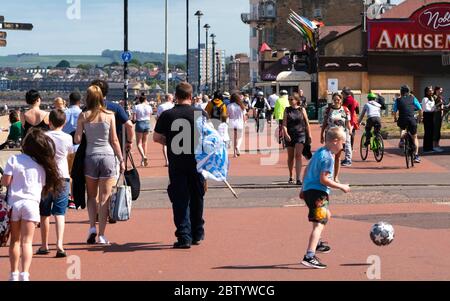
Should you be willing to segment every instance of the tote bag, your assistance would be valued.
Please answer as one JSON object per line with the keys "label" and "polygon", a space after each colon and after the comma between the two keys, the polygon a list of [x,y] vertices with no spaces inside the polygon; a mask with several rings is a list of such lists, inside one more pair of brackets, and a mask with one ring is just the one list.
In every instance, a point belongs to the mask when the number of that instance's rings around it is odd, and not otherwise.
{"label": "tote bag", "polygon": [[131,215],[131,209],[132,205],[131,196],[131,188],[126,185],[126,179],[124,178],[123,184],[119,185],[120,180],[124,174],[121,174],[118,179],[116,185],[113,189],[113,192],[110,203],[109,214],[110,219],[117,221],[126,221],[130,219]]}

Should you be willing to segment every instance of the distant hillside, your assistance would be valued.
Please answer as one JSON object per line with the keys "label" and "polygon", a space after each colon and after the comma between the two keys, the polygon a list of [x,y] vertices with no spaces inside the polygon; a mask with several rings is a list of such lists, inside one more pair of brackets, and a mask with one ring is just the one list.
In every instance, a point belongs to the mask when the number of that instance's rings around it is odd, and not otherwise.
{"label": "distant hillside", "polygon": [[[157,62],[164,63],[164,59],[165,53],[152,53],[154,52],[149,53],[136,51],[132,51],[132,59],[136,59],[142,63],[147,62]],[[111,59],[113,61],[120,62],[122,61],[121,57],[122,51],[112,50],[104,50],[102,53],[102,57]],[[186,59],[186,55],[177,55],[169,54],[169,60],[170,64],[184,64]]]}
{"label": "distant hillside", "polygon": [[[44,68],[51,66],[54,67],[62,60],[66,60],[70,62],[71,66],[75,67],[81,64],[86,64],[102,66],[115,62],[122,63],[121,56],[122,51],[106,50],[103,51],[101,56],[91,55],[42,55],[44,56],[36,55],[18,55],[0,56],[0,67],[27,68],[33,68],[38,66]],[[164,54],[158,53],[132,52],[133,58],[138,60],[142,63],[149,61],[164,63]],[[185,63],[185,55],[169,55],[170,64],[181,64]]]}

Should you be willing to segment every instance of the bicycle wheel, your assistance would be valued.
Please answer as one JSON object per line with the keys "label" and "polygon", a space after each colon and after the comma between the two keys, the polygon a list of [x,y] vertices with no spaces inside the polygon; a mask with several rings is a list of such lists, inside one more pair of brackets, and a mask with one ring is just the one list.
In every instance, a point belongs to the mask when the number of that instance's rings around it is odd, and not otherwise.
{"label": "bicycle wheel", "polygon": [[406,166],[408,170],[410,166],[410,161],[409,157],[410,153],[409,139],[405,136],[404,141],[404,154],[406,161]]}
{"label": "bicycle wheel", "polygon": [[373,151],[376,162],[381,162],[383,158],[384,154],[384,143],[383,139],[381,135],[377,134],[375,138],[375,143],[376,147]]}
{"label": "bicycle wheel", "polygon": [[367,159],[368,155],[369,147],[365,146],[366,138],[365,134],[363,134],[361,138],[360,147],[360,152],[361,158],[364,162]]}

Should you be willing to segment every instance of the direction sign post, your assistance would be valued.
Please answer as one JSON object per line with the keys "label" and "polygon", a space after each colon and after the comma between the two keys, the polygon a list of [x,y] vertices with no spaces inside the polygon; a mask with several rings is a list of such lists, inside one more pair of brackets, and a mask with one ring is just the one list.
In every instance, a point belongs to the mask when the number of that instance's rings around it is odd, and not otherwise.
{"label": "direction sign post", "polygon": [[0,25],[0,29],[11,30],[31,30],[33,29],[33,25],[29,23],[17,23],[1,22]]}
{"label": "direction sign post", "polygon": [[126,51],[122,53],[121,57],[124,63],[129,63],[131,61],[132,57],[132,56],[131,52],[127,51]]}
{"label": "direction sign post", "polygon": [[7,33],[2,31],[0,31],[0,39],[6,39],[7,35]]}

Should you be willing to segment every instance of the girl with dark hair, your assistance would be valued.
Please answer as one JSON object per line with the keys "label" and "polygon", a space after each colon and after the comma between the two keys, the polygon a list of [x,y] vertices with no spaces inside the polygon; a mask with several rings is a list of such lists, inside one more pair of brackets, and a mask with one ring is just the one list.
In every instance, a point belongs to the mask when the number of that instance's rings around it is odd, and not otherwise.
{"label": "girl with dark hair", "polygon": [[229,118],[230,129],[233,133],[233,145],[234,157],[240,156],[240,148],[242,141],[243,132],[244,126],[244,119],[246,111],[243,103],[241,99],[241,93],[233,93],[231,96],[230,103],[227,107],[228,114]]}
{"label": "girl with dark hair", "polygon": [[[8,160],[5,167],[3,176],[0,184],[8,187],[8,202],[12,208],[11,215],[11,239],[9,251],[11,270],[10,281],[16,281],[20,280],[29,281],[29,271],[33,255],[32,244],[36,224],[40,221],[39,206],[41,199],[41,194],[46,195],[51,192],[58,193],[63,188],[63,183],[59,173],[55,159],[55,146],[53,141],[40,129],[30,129],[29,133],[25,136],[22,148],[23,154],[12,155]],[[19,274],[19,262],[20,258],[22,265],[22,272]]]}
{"label": "girl with dark hair", "polygon": [[44,111],[40,109],[41,101],[41,97],[38,91],[34,90],[29,90],[26,94],[26,103],[32,107],[29,110],[21,114],[21,121],[23,128],[23,136],[25,136],[30,128],[40,128],[46,131],[50,130],[49,129],[49,113]]}
{"label": "girl with dark hair", "polygon": [[424,93],[424,97],[422,100],[423,117],[424,129],[423,152],[433,152],[433,147],[434,125],[435,103],[433,96],[433,90],[431,86],[425,88]]}
{"label": "girl with dark hair", "polygon": [[148,166],[148,159],[146,155],[147,151],[147,145],[149,132],[151,131],[151,126],[150,122],[153,111],[152,107],[148,104],[146,97],[141,95],[139,98],[139,104],[134,107],[133,112],[133,121],[135,122],[136,142],[137,147],[142,159],[141,162],[141,166],[146,167]]}

